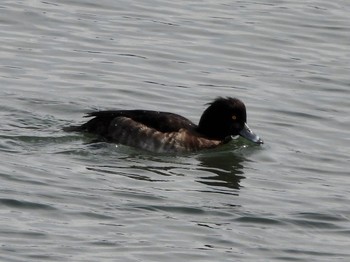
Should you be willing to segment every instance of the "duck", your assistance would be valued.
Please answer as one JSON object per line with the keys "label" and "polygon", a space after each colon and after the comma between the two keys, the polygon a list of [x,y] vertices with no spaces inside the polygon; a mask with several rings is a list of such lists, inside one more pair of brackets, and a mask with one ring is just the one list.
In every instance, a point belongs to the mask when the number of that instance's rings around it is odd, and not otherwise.
{"label": "duck", "polygon": [[235,137],[240,136],[253,143],[259,145],[264,143],[262,139],[251,130],[247,124],[247,117],[246,108],[243,102],[237,98],[227,97],[218,97],[208,104],[197,125],[188,119],[180,115],[168,112],[164,112],[147,110],[116,110],[96,111],[85,114],[85,117],[93,117],[90,120],[80,125],[64,127],[64,130],[68,132],[80,132],[93,134],[104,141],[128,146],[153,152],[164,153],[193,152],[201,150],[216,148],[231,141]]}

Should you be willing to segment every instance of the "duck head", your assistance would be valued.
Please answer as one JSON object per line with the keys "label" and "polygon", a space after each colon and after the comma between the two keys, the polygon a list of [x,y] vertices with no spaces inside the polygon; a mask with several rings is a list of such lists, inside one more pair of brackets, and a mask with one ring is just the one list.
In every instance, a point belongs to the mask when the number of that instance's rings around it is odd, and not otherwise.
{"label": "duck head", "polygon": [[239,135],[257,144],[263,144],[263,140],[252,131],[247,124],[246,108],[243,102],[236,98],[224,98],[220,97],[210,103],[208,108],[204,111],[199,122],[198,127],[198,131],[203,134],[209,138],[219,140],[224,140],[233,136]]}

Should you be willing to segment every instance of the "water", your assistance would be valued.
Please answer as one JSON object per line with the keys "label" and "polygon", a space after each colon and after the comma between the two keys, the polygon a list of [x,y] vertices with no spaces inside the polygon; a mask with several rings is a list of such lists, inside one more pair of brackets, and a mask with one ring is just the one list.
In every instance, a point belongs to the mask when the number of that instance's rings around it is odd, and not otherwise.
{"label": "water", "polygon": [[[0,261],[348,261],[350,256],[349,160],[350,56],[350,3],[346,1],[187,1],[5,1],[1,1],[0,134]],[[91,137],[62,132],[61,127],[82,122],[83,113],[98,109],[152,109],[179,113],[197,122],[207,103],[218,96],[237,96],[247,104],[249,125],[266,143],[260,147],[238,140],[220,149],[209,152],[172,156],[152,154],[113,144],[89,144]]]}

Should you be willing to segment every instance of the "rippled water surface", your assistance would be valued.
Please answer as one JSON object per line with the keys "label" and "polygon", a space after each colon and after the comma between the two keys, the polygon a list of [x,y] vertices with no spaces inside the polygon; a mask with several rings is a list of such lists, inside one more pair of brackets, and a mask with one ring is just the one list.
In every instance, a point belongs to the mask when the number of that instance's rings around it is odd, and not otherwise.
{"label": "rippled water surface", "polygon": [[[333,1],[318,0],[302,1],[124,1],[114,0],[92,1],[5,1],[1,1],[0,72],[0,261],[348,261],[350,257],[350,164],[350,77],[350,2],[345,0]],[[246,102],[249,126],[266,141],[259,147],[239,139],[217,150],[184,155],[165,155],[153,154],[118,145],[102,143],[90,144],[91,137],[62,131],[63,126],[82,122],[83,113],[98,109],[146,109],[175,112],[197,122],[206,104],[218,96],[235,96]]]}

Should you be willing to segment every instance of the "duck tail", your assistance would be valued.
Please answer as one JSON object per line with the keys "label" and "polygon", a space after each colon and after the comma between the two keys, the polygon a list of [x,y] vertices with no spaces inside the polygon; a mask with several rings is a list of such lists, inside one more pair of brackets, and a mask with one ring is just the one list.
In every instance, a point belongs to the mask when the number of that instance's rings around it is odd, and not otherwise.
{"label": "duck tail", "polygon": [[79,125],[77,126],[68,126],[61,128],[64,130],[62,131],[69,132],[80,132],[84,131],[85,128],[82,127],[85,125]]}
{"label": "duck tail", "polygon": [[107,135],[109,126],[111,122],[115,116],[116,115],[108,111],[101,111],[99,112],[95,112],[89,113],[84,117],[94,117],[82,125],[80,125],[68,126],[63,128],[64,131],[69,132],[84,132],[105,136]]}

